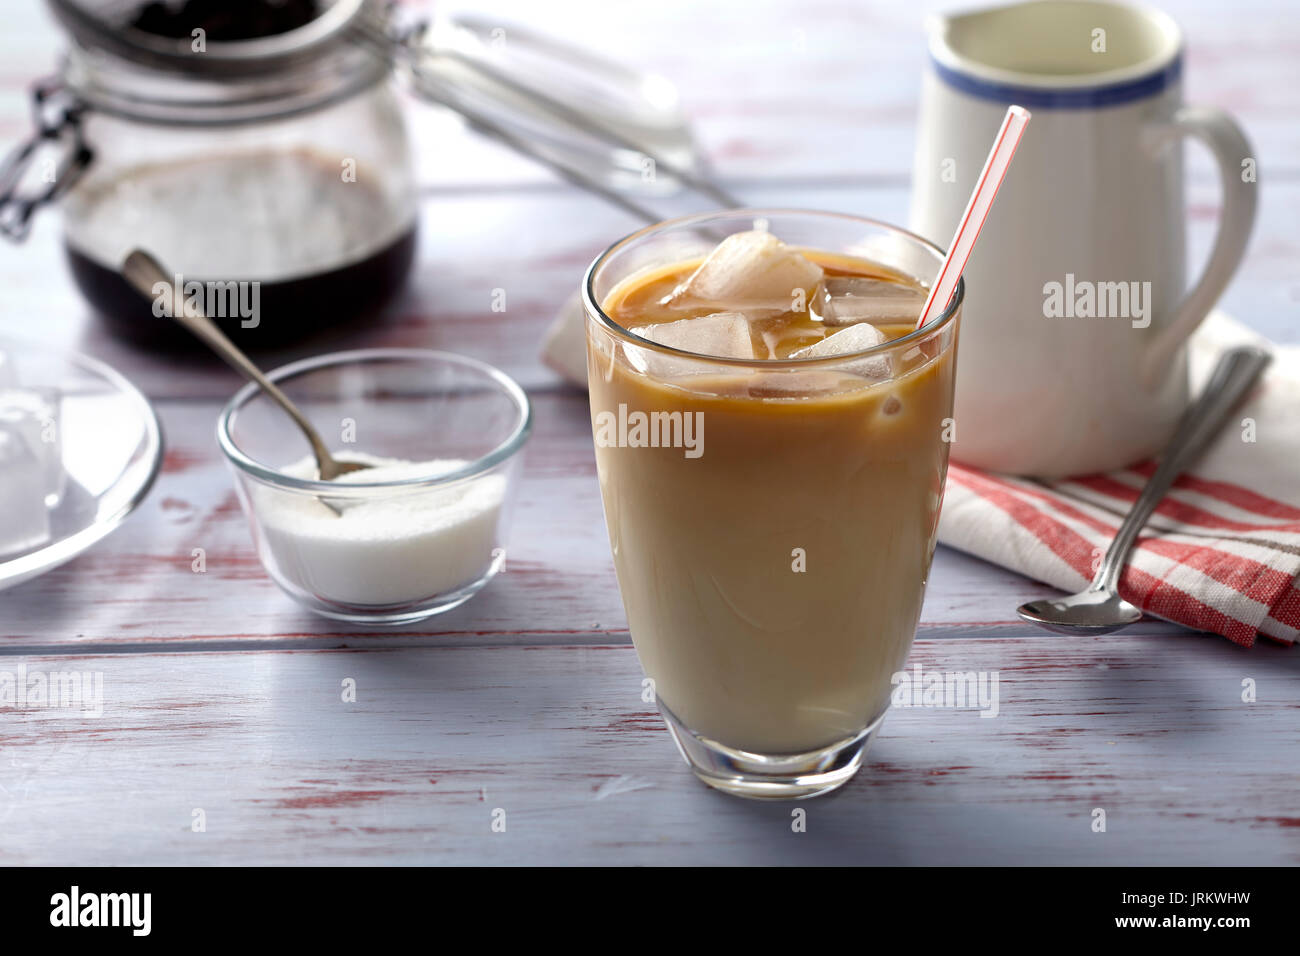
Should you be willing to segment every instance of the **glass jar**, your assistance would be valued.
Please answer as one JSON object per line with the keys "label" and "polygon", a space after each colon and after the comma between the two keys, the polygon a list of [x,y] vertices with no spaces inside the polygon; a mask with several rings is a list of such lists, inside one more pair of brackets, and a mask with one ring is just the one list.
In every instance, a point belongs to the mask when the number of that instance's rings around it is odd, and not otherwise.
{"label": "glass jar", "polygon": [[[117,271],[129,250],[142,248],[174,273],[187,294],[245,348],[270,346],[371,312],[401,286],[413,263],[417,224],[416,185],[406,122],[390,77],[397,68],[416,96],[461,115],[468,125],[633,211],[658,219],[622,196],[627,191],[661,195],[682,182],[700,188],[697,153],[670,83],[542,35],[464,13],[424,22],[405,9],[375,0],[161,4],[147,0],[46,0],[72,41],[59,74],[33,90],[37,133],[0,164],[0,232],[21,240],[37,207],[57,199],[64,205],[64,238],[72,275],[86,297],[120,335],[153,345],[189,343],[188,335],[164,315],[170,296],[147,300],[126,283]],[[141,13],[172,18],[192,7],[237,33],[144,24]],[[290,7],[300,20],[248,33],[250,13],[282,15]],[[730,198],[705,182],[704,189],[725,204]]]}
{"label": "glass jar", "polygon": [[74,125],[89,154],[73,185],[62,193],[65,246],[73,277],[87,298],[121,335],[153,344],[187,340],[187,334],[129,286],[117,270],[130,249],[143,247],[176,273],[230,335],[251,348],[275,344],[371,312],[401,286],[413,262],[416,239],[415,181],[408,133],[386,63],[361,46],[340,41],[325,18],[278,36],[228,42],[168,39],[125,28],[106,30],[102,18],[80,19],[84,4],[53,0],[51,5],[73,35],[56,91],[45,94],[45,112]]}

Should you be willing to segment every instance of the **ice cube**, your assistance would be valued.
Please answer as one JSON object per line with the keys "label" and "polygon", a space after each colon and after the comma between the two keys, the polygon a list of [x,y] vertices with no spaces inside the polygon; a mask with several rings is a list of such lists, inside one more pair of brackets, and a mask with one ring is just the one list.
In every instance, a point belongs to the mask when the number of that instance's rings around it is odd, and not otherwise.
{"label": "ice cube", "polygon": [[60,393],[54,388],[9,388],[0,390],[0,425],[20,436],[32,457],[41,463],[45,491],[43,496],[50,505],[57,503],[65,488],[66,474],[63,467],[60,419]]}
{"label": "ice cube", "polygon": [[695,271],[671,296],[671,305],[686,308],[712,305],[722,309],[744,312],[759,309],[793,311],[797,290],[801,290],[802,302],[806,303],[823,275],[820,267],[767,232],[749,231],[730,235],[713,250]]}
{"label": "ice cube", "polygon": [[749,397],[760,398],[798,399],[827,395],[861,386],[860,379],[838,370],[814,370],[788,369],[779,371],[761,372],[750,377],[746,382],[746,390]]}
{"label": "ice cube", "polygon": [[819,294],[814,300],[814,311],[828,326],[845,326],[860,322],[883,323],[912,323],[917,321],[927,294],[901,283],[866,277],[828,277],[824,281]]}
{"label": "ice cube", "polygon": [[[790,358],[807,358],[849,354],[869,349],[886,341],[886,336],[877,328],[867,322],[846,327],[809,346],[792,352]],[[888,356],[876,356],[843,364],[843,368],[856,374],[875,379],[885,379],[891,376],[891,364]]]}
{"label": "ice cube", "polygon": [[45,463],[33,452],[19,427],[0,421],[0,555],[10,555],[32,550],[48,541],[50,535],[48,511],[45,502]]}
{"label": "ice cube", "polygon": [[718,312],[704,316],[633,328],[633,333],[656,343],[700,355],[740,359],[755,359],[755,353],[748,320],[743,314],[736,312]]}

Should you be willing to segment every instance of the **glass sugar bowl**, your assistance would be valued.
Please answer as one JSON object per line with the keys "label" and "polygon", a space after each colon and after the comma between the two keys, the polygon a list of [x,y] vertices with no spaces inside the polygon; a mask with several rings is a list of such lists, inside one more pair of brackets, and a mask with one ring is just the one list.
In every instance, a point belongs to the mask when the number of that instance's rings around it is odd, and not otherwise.
{"label": "glass sugar bowl", "polygon": [[410,623],[453,609],[473,597],[504,567],[506,537],[532,422],[531,403],[520,386],[499,370],[471,358],[425,349],[367,349],[327,354],[299,361],[267,373],[315,425],[337,459],[372,466],[321,482],[310,449],[297,425],[255,384],[244,386],[223,409],[217,426],[218,442],[227,459],[264,569],[288,596],[317,614],[358,624],[389,625]]}

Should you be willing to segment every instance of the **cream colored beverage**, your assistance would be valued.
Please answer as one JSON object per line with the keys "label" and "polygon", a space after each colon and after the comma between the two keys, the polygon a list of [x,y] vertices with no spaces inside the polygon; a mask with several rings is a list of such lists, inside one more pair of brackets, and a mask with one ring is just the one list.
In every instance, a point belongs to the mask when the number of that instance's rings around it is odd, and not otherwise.
{"label": "cream colored beverage", "polygon": [[778,774],[773,786],[749,785],[728,761],[702,768],[689,749],[780,760],[837,749],[868,735],[888,706],[892,675],[903,669],[916,626],[934,547],[951,427],[955,323],[939,333],[912,333],[926,290],[916,279],[881,263],[838,251],[788,245],[768,234],[752,230],[731,236],[711,253],[645,267],[612,284],[598,304],[605,320],[588,324],[589,381],[599,480],[616,571],[635,647],[675,736],[705,781],[747,795],[779,795],[808,773]]}

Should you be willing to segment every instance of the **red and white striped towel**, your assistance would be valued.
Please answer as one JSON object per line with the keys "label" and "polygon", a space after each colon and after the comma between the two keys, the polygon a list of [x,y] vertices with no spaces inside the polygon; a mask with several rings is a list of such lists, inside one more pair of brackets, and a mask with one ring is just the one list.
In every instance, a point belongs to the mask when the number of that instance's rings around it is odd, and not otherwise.
{"label": "red and white striped towel", "polygon": [[[1243,427],[1231,423],[1203,458],[1179,480],[1142,532],[1120,580],[1122,597],[1151,614],[1196,629],[1217,633],[1250,647],[1259,633],[1287,645],[1300,638],[1300,379],[1300,347],[1272,347],[1274,361],[1236,419],[1253,419],[1255,441],[1243,441]],[[1152,462],[1105,474],[1043,482],[984,472],[951,464],[938,539],[942,542],[1072,593],[1086,586],[1123,516],[1154,469]],[[1200,389],[1221,350],[1231,345],[1264,341],[1223,313],[1213,313],[1192,340],[1191,367],[1193,390]]]}

